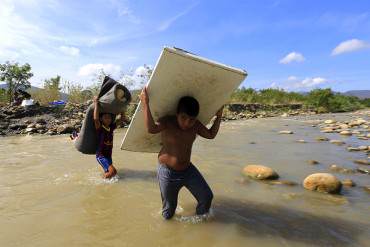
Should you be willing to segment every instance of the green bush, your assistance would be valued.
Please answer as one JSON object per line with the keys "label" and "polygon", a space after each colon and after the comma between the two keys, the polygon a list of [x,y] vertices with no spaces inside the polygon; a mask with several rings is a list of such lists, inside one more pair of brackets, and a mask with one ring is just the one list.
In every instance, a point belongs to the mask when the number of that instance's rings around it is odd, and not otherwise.
{"label": "green bush", "polygon": [[8,95],[5,89],[0,89],[0,103],[4,104],[8,102]]}
{"label": "green bush", "polygon": [[305,108],[314,110],[320,113],[331,112],[344,112],[357,110],[370,105],[370,100],[361,100],[356,97],[342,95],[344,94],[334,93],[330,88],[324,89],[315,89],[311,91],[306,95],[295,92],[289,92],[279,89],[267,88],[269,89],[256,90],[252,88],[246,88],[242,87],[234,91],[231,96],[231,103],[253,103],[269,105],[282,104],[303,104]]}
{"label": "green bush", "polygon": [[234,91],[231,96],[231,102],[237,102],[252,103],[257,102],[257,91],[251,88],[247,88],[243,87],[241,88],[239,88]]}
{"label": "green bush", "polygon": [[370,107],[370,98],[366,98],[368,99],[364,99],[360,100],[361,104],[365,107]]}
{"label": "green bush", "polygon": [[307,107],[313,108],[320,113],[327,112],[345,112],[352,111],[360,109],[364,107],[359,98],[352,96],[348,96],[338,93],[334,93],[331,89],[327,88],[328,89],[317,89],[313,90],[308,94],[307,99],[305,103]]}

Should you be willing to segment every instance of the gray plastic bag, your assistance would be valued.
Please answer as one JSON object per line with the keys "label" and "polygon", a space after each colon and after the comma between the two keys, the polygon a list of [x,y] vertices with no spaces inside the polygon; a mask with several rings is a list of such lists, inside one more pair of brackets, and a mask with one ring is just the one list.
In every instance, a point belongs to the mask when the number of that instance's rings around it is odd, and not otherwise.
{"label": "gray plastic bag", "polygon": [[[98,103],[99,101],[99,113],[105,113],[118,114],[124,112],[125,108],[131,99],[131,95],[128,89],[122,85],[112,79],[108,77],[105,77],[102,87],[100,92],[105,94],[99,94]],[[88,108],[78,137],[75,141],[74,144],[77,150],[85,154],[95,154],[97,149],[98,144],[97,135],[94,123],[93,115],[94,111],[94,104],[91,104]],[[113,117],[113,121],[116,119]]]}

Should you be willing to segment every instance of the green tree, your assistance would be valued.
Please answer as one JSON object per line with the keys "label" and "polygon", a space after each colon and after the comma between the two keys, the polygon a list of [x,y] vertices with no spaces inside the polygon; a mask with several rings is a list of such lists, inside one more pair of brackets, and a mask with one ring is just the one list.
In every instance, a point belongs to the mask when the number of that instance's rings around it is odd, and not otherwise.
{"label": "green tree", "polygon": [[0,103],[6,103],[8,99],[7,98],[7,93],[5,89],[1,88],[0,91]]}
{"label": "green tree", "polygon": [[334,96],[334,94],[330,88],[326,88],[328,89],[315,89],[309,92],[308,96],[307,94],[307,99],[306,104],[308,107],[312,107],[319,111],[320,112],[326,112],[330,111],[330,102],[331,100]]}
{"label": "green tree", "polygon": [[148,65],[144,64],[144,65],[139,67],[134,71],[132,70],[127,73],[121,73],[121,74],[119,82],[126,86],[129,90],[139,89],[143,88],[150,78],[153,71],[153,69]]}
{"label": "green tree", "polygon": [[47,79],[44,82],[44,89],[47,96],[48,103],[49,102],[60,99],[61,82],[61,78],[58,74],[57,76],[53,78]]}
{"label": "green tree", "polygon": [[92,94],[91,90],[84,90],[84,89],[82,85],[78,83],[74,83],[69,81],[64,81],[62,88],[63,92],[67,94],[68,94],[68,101],[72,103],[83,103],[90,99],[92,99],[93,93]]}
{"label": "green tree", "polygon": [[257,92],[256,90],[252,88],[248,88],[242,87],[243,88],[239,88],[234,91],[231,96],[231,101],[234,102],[255,103],[256,101],[257,103],[257,96],[258,98]]}
{"label": "green tree", "polygon": [[31,66],[27,63],[23,65],[19,65],[18,63],[13,63],[7,62],[3,64],[0,64],[0,81],[5,81],[7,85],[7,96],[10,103],[13,101],[14,92],[15,92],[19,89],[27,89],[31,87],[31,85],[29,81],[28,80],[34,75],[31,71]]}

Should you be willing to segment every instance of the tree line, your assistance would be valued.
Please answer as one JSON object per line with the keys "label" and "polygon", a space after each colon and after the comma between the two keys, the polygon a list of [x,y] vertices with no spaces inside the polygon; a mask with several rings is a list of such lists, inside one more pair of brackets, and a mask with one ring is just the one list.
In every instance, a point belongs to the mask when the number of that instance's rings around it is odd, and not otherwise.
{"label": "tree line", "polygon": [[[100,70],[95,76],[92,85],[85,88],[79,83],[63,80],[60,75],[44,80],[42,89],[36,90],[32,89],[29,80],[33,75],[31,71],[31,66],[27,63],[23,65],[16,63],[7,62],[0,65],[0,81],[5,82],[7,86],[6,89],[0,89],[0,103],[13,102],[14,93],[19,89],[27,90],[31,94],[33,99],[44,105],[55,100],[60,100],[62,92],[68,97],[68,101],[74,103],[81,103],[85,102],[98,94],[103,78],[108,74],[104,70]],[[281,104],[301,104],[305,107],[321,112],[343,112],[356,110],[366,107],[370,107],[370,99],[362,99],[352,96],[347,96],[333,91],[329,88],[323,89],[314,89],[307,93],[289,92],[282,89],[269,88],[258,90],[251,88],[242,87],[235,90],[232,94],[230,100],[231,103],[254,103],[270,105]],[[121,75],[121,82],[129,88],[133,87],[135,83],[132,74],[127,73]],[[149,78],[152,71],[149,66],[145,65],[146,73],[138,76],[143,77],[138,86],[143,86]],[[140,90],[133,90],[134,102],[139,100],[137,96]]]}

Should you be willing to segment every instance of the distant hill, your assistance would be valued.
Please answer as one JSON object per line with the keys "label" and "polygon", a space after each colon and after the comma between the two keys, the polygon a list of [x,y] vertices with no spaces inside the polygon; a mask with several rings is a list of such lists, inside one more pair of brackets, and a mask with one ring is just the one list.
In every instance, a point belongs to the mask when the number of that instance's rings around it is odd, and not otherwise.
{"label": "distant hill", "polygon": [[363,99],[370,98],[370,90],[352,90],[348,91],[342,94],[350,96],[355,96],[361,99]]}
{"label": "distant hill", "polygon": [[[26,91],[32,95],[32,91],[33,92],[40,90],[44,90],[43,89],[38,87],[32,86],[30,86],[32,87],[26,90]],[[64,93],[60,93],[61,99],[62,100],[67,101],[69,96],[69,95]],[[5,84],[0,84],[0,89],[7,89],[7,85]]]}

